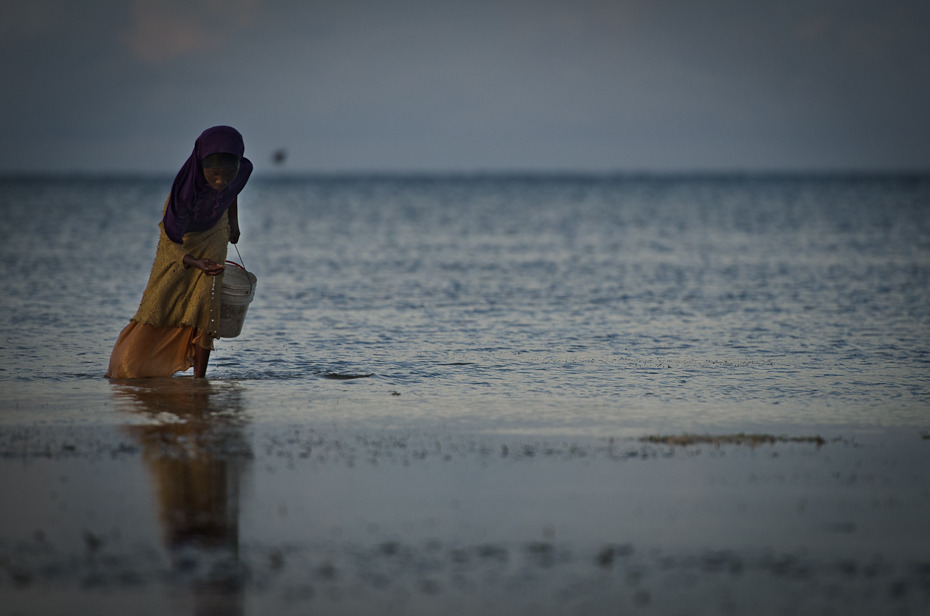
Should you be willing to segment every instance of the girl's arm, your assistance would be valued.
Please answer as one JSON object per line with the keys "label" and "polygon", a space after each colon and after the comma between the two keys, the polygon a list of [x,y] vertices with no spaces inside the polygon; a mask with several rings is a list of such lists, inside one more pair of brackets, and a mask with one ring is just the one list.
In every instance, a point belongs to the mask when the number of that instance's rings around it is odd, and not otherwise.
{"label": "girl's arm", "polygon": [[238,202],[237,197],[228,208],[228,217],[230,232],[230,236],[229,241],[235,245],[238,241],[240,236],[240,232],[238,220],[238,215],[237,208]]}

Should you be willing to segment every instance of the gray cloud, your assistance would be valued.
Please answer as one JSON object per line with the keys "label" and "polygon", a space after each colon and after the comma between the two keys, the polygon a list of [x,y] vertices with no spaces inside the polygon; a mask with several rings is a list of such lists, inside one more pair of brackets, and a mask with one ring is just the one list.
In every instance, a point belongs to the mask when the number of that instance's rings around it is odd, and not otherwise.
{"label": "gray cloud", "polygon": [[133,54],[143,61],[157,64],[206,50],[220,48],[233,44],[235,35],[253,23],[259,0],[225,0],[221,2],[214,0],[132,0],[131,5],[131,26],[120,38]]}

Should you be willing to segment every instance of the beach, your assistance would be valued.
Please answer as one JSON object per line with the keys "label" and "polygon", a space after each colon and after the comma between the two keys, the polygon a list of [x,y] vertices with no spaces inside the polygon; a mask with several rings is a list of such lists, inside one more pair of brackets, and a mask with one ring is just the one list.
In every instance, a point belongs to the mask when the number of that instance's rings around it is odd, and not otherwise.
{"label": "beach", "polygon": [[135,312],[154,254],[158,217],[171,178],[3,178],[0,201],[8,223],[0,231],[4,292],[0,296],[0,610],[4,615],[107,614],[824,614],[926,613],[930,599],[930,376],[926,343],[930,336],[930,184],[924,176],[353,176],[255,179],[240,199],[241,263],[258,278],[240,337],[217,340],[205,381],[184,372],[172,378],[112,381],[103,377],[115,338]]}
{"label": "beach", "polygon": [[[295,422],[249,421],[248,387],[183,378],[105,385],[78,398],[81,405],[109,406],[118,419],[101,426],[70,418],[54,421],[55,408],[34,409],[48,418],[45,423],[0,426],[0,490],[7,495],[0,526],[0,592],[5,614],[182,614],[281,613],[513,614],[618,613],[706,614],[923,613],[930,604],[930,538],[924,528],[930,508],[930,439],[916,431],[891,429],[809,435],[745,435],[730,433],[653,438],[544,434],[475,433],[408,420],[381,427],[329,418]],[[403,407],[403,396],[387,395],[383,406]]]}

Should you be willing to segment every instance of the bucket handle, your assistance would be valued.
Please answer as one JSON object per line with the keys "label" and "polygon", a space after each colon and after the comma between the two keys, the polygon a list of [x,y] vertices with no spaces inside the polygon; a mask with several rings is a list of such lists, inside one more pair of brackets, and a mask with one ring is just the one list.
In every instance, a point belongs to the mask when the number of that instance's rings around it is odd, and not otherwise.
{"label": "bucket handle", "polygon": [[[226,265],[231,265],[240,269],[248,274],[248,272],[244,266],[228,259],[226,261]],[[250,283],[250,294],[254,292],[254,286],[251,281],[251,277],[246,276]],[[239,253],[237,245],[233,244],[234,247],[240,260],[243,261],[240,253]]]}
{"label": "bucket handle", "polygon": [[244,261],[241,256],[240,252],[239,252],[237,244],[234,243],[233,246],[242,265],[237,264],[228,260],[227,259],[227,263],[232,263],[245,270],[244,265]]}

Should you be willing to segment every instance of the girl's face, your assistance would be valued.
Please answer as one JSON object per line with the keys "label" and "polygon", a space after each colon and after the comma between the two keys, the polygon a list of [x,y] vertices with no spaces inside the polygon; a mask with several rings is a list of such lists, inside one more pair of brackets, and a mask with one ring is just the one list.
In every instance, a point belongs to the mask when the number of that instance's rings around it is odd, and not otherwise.
{"label": "girl's face", "polygon": [[204,168],[203,173],[206,180],[211,187],[218,191],[224,190],[237,176],[238,170],[236,169],[218,167],[216,168]]}

